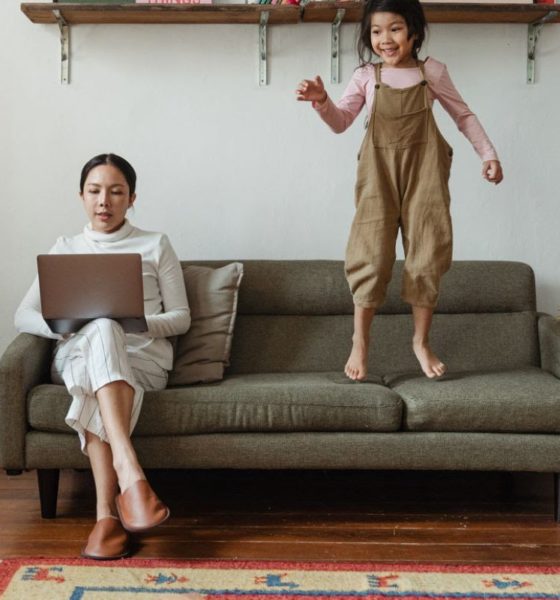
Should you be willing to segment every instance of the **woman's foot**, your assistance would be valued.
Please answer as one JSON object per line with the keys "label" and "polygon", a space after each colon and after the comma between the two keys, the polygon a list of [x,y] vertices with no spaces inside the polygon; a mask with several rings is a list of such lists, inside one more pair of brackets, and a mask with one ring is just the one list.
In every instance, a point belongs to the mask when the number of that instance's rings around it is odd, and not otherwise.
{"label": "woman's foot", "polygon": [[354,335],[351,353],[344,370],[347,377],[356,381],[361,381],[366,379],[367,375],[367,366],[369,346],[369,339],[360,338],[355,336]]}
{"label": "woman's foot", "polygon": [[123,526],[127,531],[134,532],[140,532],[153,528],[167,520],[170,515],[170,510],[157,496],[145,478],[137,481],[116,497],[115,501],[118,513]]}
{"label": "woman's foot", "polygon": [[81,556],[95,560],[111,560],[123,558],[130,554],[129,545],[129,537],[118,518],[114,516],[109,516],[98,520],[88,538],[87,545],[81,550]]}
{"label": "woman's foot", "polygon": [[139,463],[135,454],[133,455],[127,452],[118,455],[119,457],[114,457],[113,464],[114,469],[117,475],[119,488],[121,493],[125,491],[138,481],[146,479],[145,473]]}
{"label": "woman's foot", "polygon": [[443,376],[447,370],[446,366],[432,351],[427,340],[419,340],[413,339],[413,350],[425,375],[429,378],[434,378]]}

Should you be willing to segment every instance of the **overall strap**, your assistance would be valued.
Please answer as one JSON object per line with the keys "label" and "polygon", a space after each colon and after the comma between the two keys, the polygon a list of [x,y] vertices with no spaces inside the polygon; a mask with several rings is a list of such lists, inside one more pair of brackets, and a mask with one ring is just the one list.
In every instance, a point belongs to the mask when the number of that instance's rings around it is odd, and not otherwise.
{"label": "overall strap", "polygon": [[422,86],[427,86],[428,82],[425,72],[425,61],[418,61],[418,66],[421,72],[422,76],[422,81],[420,82]]}
{"label": "overall strap", "polygon": [[379,62],[374,64],[374,71],[375,89],[379,89],[381,81],[381,70],[382,62]]}

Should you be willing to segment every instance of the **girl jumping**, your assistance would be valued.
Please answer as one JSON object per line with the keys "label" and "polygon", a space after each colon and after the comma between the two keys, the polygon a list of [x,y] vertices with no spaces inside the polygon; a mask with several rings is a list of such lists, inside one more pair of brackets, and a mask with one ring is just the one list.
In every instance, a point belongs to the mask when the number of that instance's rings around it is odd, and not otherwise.
{"label": "girl jumping", "polygon": [[[437,99],[471,143],[483,162],[482,177],[498,185],[503,179],[502,169],[495,150],[475,114],[470,110],[453,85],[445,65],[432,58],[419,62],[418,55],[425,37],[426,20],[419,0],[370,0],[365,4],[358,47],[361,64],[355,72],[341,100],[336,104],[330,99],[319,76],[301,82],[296,91],[298,100],[312,102],[314,108],[335,133],[341,133],[349,127],[366,103],[369,114],[369,124],[359,152],[355,196],[356,211],[346,251],[345,270],[354,301],[354,329],[352,349],[344,372],[352,380],[365,380],[367,372],[370,327],[377,309],[384,301],[395,258],[395,244],[400,227],[405,255],[401,297],[412,306],[414,322],[413,350],[425,375],[431,378],[443,376],[447,366],[433,353],[429,344],[429,332],[443,274],[450,268],[452,256],[452,231],[449,207],[450,201],[448,185],[453,151],[439,131],[432,112],[433,101]],[[381,60],[371,63],[374,54]]]}

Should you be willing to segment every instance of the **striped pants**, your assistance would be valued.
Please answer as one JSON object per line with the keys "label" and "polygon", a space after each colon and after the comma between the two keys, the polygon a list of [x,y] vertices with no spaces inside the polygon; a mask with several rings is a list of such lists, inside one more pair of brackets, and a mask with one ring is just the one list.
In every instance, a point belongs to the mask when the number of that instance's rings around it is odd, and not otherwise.
{"label": "striped pants", "polygon": [[130,434],[136,425],[142,404],[144,391],[160,390],[165,388],[167,383],[167,371],[154,362],[143,356],[127,351],[126,336],[121,326],[111,319],[101,318],[88,323],[80,331],[68,338],[59,342],[54,353],[51,374],[53,382],[65,385],[72,397],[72,402],[65,419],[66,423],[78,432],[82,453],[87,454],[85,434],[86,430],[108,443],[107,437],[95,392],[111,382],[125,381],[133,388],[134,394],[130,428]]}

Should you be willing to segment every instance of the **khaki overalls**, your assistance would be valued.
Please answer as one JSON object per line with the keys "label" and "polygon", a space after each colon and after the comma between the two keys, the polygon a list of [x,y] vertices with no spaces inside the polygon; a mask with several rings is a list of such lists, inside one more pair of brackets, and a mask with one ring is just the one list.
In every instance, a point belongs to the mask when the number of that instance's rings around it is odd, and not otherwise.
{"label": "khaki overalls", "polygon": [[399,227],[401,228],[405,257],[402,286],[402,299],[413,306],[436,307],[441,276],[450,268],[452,253],[452,231],[449,207],[450,200],[448,185],[452,156],[452,150],[439,131],[430,107],[423,63],[418,63],[424,79],[420,84],[404,89],[391,88],[381,82],[380,64],[375,65],[376,96],[368,128],[359,153],[355,201],[356,211],[347,247],[345,270],[356,306],[375,308],[383,304],[395,259],[395,247]]}

